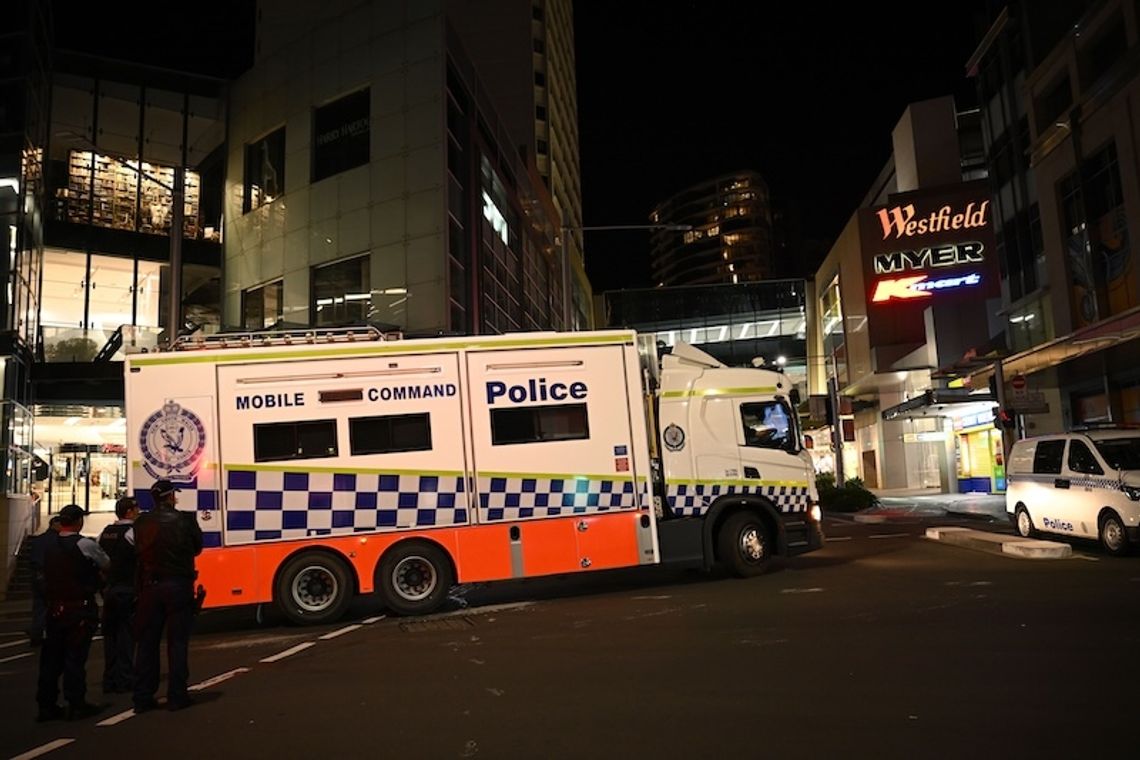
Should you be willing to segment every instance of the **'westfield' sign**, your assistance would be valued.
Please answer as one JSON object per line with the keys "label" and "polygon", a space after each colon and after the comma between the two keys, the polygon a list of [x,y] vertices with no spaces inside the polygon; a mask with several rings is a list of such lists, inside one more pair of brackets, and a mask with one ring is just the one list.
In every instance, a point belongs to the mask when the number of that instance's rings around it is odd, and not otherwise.
{"label": "'westfield' sign", "polygon": [[925,339],[924,309],[941,304],[965,304],[1000,295],[1000,284],[991,219],[991,202],[987,185],[980,181],[896,195],[885,206],[860,210],[860,235],[869,330],[871,345],[921,344]]}

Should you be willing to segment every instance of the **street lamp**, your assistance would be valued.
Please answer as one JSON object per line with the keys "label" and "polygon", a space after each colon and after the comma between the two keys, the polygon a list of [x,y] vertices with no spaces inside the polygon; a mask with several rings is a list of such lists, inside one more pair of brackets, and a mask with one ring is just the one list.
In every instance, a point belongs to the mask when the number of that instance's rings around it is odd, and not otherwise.
{"label": "street lamp", "polygon": [[650,225],[618,225],[584,226],[565,225],[561,227],[561,254],[563,301],[563,325],[566,330],[570,330],[571,304],[571,273],[569,249],[569,237],[572,232],[603,231],[620,231],[639,230],[654,231],[658,230],[667,231],[688,231],[692,229],[692,225],[684,224],[652,224]]}

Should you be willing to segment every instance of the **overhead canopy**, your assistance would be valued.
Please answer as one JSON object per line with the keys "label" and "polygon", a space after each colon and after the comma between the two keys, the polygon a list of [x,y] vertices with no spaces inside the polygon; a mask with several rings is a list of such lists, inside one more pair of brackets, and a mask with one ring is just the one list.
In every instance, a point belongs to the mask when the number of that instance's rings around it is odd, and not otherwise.
{"label": "overhead canopy", "polygon": [[961,389],[930,389],[920,395],[882,411],[882,419],[886,421],[896,421],[904,419],[939,417],[955,417],[983,412],[992,408],[995,402],[994,395],[986,392],[979,393]]}

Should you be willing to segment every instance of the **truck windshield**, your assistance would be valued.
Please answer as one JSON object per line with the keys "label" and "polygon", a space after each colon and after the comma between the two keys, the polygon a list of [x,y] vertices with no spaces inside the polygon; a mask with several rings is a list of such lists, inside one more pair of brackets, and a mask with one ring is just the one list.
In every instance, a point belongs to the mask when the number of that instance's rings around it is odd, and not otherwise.
{"label": "truck windshield", "polygon": [[1133,438],[1120,438],[1104,439],[1094,442],[1097,449],[1110,468],[1120,470],[1140,470],[1140,437]]}

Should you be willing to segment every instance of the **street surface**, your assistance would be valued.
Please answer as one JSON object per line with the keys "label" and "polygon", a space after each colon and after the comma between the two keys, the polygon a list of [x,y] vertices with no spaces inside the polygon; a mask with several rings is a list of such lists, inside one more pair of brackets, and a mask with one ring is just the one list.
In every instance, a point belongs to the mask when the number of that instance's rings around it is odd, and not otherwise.
{"label": "street surface", "polygon": [[89,665],[90,700],[106,704],[102,714],[81,722],[34,723],[36,658],[17,632],[24,624],[9,610],[0,627],[0,758],[38,752],[49,758],[150,757],[649,758],[780,757],[1128,757],[1137,754],[1132,728],[1140,661],[1140,557],[1114,559],[1091,544],[1074,545],[1074,559],[1039,561],[1007,558],[922,539],[929,525],[958,525],[1007,532],[1009,524],[949,516],[866,525],[843,515],[828,517],[826,549],[788,562],[752,581],[660,568],[466,588],[450,612],[422,619],[389,618],[370,600],[361,600],[338,625],[297,629],[266,610],[259,625],[253,608],[205,613],[199,620],[190,658],[198,704],[183,712],[132,715],[128,696],[103,697],[98,688],[103,658],[97,641]]}

